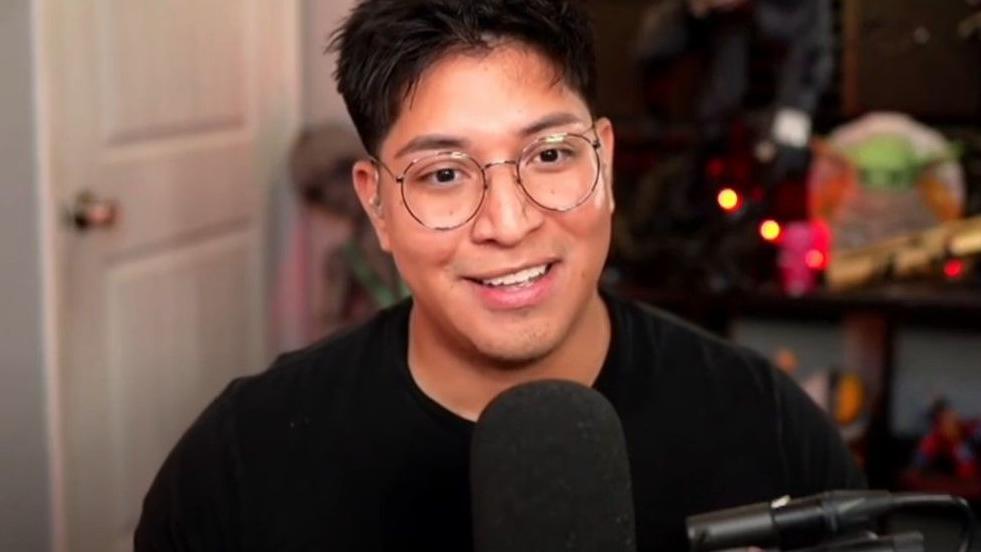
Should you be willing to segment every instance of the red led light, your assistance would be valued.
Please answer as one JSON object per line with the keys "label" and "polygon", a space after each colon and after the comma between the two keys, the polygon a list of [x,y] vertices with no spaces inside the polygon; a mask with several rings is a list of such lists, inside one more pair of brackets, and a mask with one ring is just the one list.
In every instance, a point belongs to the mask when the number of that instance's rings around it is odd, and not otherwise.
{"label": "red led light", "polygon": [[953,259],[945,262],[944,271],[945,275],[950,279],[955,279],[960,278],[964,273],[965,267],[963,261],[958,259]]}
{"label": "red led light", "polygon": [[722,177],[724,173],[725,169],[725,164],[723,160],[717,158],[710,161],[707,166],[707,172],[710,177],[714,179],[718,179]]}
{"label": "red led light", "polygon": [[814,270],[820,270],[826,267],[826,255],[820,251],[815,249],[810,249],[805,256],[805,264],[810,268]]}

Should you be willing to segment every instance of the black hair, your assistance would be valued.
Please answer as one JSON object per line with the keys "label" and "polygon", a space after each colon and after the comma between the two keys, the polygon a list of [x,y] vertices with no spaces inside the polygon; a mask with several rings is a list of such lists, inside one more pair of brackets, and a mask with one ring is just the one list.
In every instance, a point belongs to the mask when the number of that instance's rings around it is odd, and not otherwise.
{"label": "black hair", "polygon": [[579,0],[363,0],[356,6],[340,28],[333,32],[328,50],[339,53],[336,75],[337,86],[366,150],[374,155],[399,114],[401,103],[410,96],[423,71],[450,51],[491,50],[499,40],[515,40],[540,52],[555,66],[557,79],[579,94],[592,110],[595,105],[596,67],[592,26],[589,17]]}

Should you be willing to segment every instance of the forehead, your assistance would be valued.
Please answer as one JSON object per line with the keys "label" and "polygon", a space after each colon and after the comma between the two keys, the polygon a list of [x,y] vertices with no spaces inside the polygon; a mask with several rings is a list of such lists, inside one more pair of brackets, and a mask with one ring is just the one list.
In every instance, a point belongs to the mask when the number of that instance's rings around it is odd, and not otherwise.
{"label": "forehead", "polygon": [[411,93],[403,100],[399,114],[381,148],[383,155],[393,153],[402,144],[420,135],[435,134],[463,137],[475,141],[514,136],[531,121],[559,112],[575,113],[586,125],[591,121],[587,104],[579,94],[567,86],[556,67],[545,57],[530,47],[512,43],[502,43],[489,50],[447,53],[423,72]]}

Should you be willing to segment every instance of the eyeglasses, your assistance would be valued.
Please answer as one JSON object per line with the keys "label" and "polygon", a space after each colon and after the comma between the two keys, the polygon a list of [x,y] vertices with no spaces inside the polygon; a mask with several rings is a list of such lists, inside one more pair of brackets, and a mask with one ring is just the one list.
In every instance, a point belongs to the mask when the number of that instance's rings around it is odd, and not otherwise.
{"label": "eyeglasses", "polygon": [[411,215],[422,225],[433,230],[451,230],[466,224],[479,212],[487,192],[488,185],[487,170],[498,165],[514,166],[518,185],[532,202],[543,209],[555,212],[570,211],[585,202],[593,194],[599,179],[600,167],[599,150],[601,142],[576,133],[559,133],[540,138],[526,146],[516,160],[504,160],[482,164],[466,153],[450,151],[440,152],[412,160],[398,177],[380,160],[372,160],[386,170],[400,186],[403,201]]}

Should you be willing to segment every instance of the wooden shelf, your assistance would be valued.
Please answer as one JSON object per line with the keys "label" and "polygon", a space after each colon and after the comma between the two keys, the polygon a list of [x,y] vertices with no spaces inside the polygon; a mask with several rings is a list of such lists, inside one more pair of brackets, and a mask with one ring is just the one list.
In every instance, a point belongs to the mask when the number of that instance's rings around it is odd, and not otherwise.
{"label": "wooden shelf", "polygon": [[940,328],[955,331],[981,331],[981,288],[952,285],[898,284],[847,293],[820,292],[800,297],[792,297],[773,291],[716,294],[652,289],[639,286],[620,286],[617,292],[630,298],[657,306],[726,337],[736,321],[748,318],[762,318],[772,320],[831,322],[842,327],[844,340],[842,365],[860,376],[866,384],[870,404],[868,429],[858,449],[872,487],[902,488],[904,463],[898,461],[908,445],[901,437],[891,434],[888,421],[892,406],[896,329],[910,327]]}
{"label": "wooden shelf", "polygon": [[[819,292],[799,297],[791,297],[775,291],[734,292],[722,294],[688,293],[678,290],[659,290],[630,285],[620,287],[617,291],[628,297],[658,306],[686,317],[695,315],[692,319],[697,323],[705,323],[696,315],[709,314],[713,317],[722,316],[729,319],[737,317],[755,317],[830,320],[839,320],[854,314],[873,315],[888,319],[893,322],[970,329],[981,328],[981,289],[954,285],[942,287],[934,285],[903,284],[886,286],[873,289],[841,293]],[[709,323],[709,329],[720,330],[713,325]]]}

